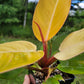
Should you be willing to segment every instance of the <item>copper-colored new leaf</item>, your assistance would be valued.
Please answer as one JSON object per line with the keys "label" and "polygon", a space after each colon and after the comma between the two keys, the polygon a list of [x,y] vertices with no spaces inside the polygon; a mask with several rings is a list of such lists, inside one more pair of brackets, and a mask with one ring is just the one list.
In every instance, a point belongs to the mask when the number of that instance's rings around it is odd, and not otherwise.
{"label": "copper-colored new leaf", "polygon": [[44,39],[44,41],[47,41],[53,37],[60,29],[64,23],[68,15],[69,10],[70,8],[71,0],[40,0],[36,7],[33,19],[33,30],[34,34],[37,38],[38,40],[42,41],[42,40],[39,30],[38,26],[34,23],[34,21],[38,23],[41,29]]}
{"label": "copper-colored new leaf", "polygon": [[15,42],[11,42],[0,44],[0,73],[3,73],[14,69],[19,68],[24,66],[29,65],[37,61],[42,58],[44,54],[43,51],[36,51],[36,46],[32,43],[25,41],[13,41]]}
{"label": "copper-colored new leaf", "polygon": [[54,57],[60,60],[64,60],[71,59],[71,58],[76,56],[84,52],[84,29],[81,29],[81,30],[74,32],[67,36],[63,42],[61,44],[60,49],[59,47],[60,52],[58,52],[58,53],[54,55]]}

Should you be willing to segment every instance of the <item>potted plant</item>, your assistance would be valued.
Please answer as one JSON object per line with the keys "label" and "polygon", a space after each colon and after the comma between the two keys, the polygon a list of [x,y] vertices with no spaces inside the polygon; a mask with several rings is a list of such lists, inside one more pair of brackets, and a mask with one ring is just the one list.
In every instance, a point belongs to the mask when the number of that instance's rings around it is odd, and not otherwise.
{"label": "potted plant", "polygon": [[[68,60],[80,54],[84,52],[84,29],[83,29],[73,32],[67,36],[61,44],[59,48],[59,51],[52,56],[52,47],[50,44],[50,51],[48,48],[48,42],[52,37],[56,35],[59,30],[60,30],[64,23],[68,15],[70,7],[71,1],[72,0],[40,0],[36,7],[33,18],[32,25],[33,30],[34,34],[38,40],[42,42],[43,44],[43,50],[37,50],[37,49],[36,45],[30,42],[26,41],[16,41],[0,44],[0,72],[1,74],[5,72],[6,72],[22,67],[27,66],[28,69],[34,71],[39,71],[35,73],[34,76],[39,76],[37,77],[43,76],[40,78],[44,79],[42,81],[37,83],[38,84],[42,82],[44,83],[42,84],[60,84],[58,83],[63,84],[60,82],[67,80],[62,77],[63,75],[70,80],[70,79],[73,81],[74,76],[72,75],[70,75],[75,73],[84,74],[84,68],[81,69],[77,67],[73,67],[73,70],[71,66],[69,68],[66,60]],[[74,60],[77,62],[78,62],[80,66],[84,66],[84,61],[80,61]],[[57,60],[62,60],[59,65],[59,61]],[[67,68],[65,67],[63,67],[65,63],[66,67],[67,66]],[[37,66],[32,66],[32,64],[36,65]],[[57,73],[57,74],[58,75],[54,74],[55,73]],[[59,73],[61,73],[61,75],[58,74]],[[70,74],[66,74],[66,73],[70,73]],[[66,84],[66,82],[64,83]],[[70,83],[67,84],[70,84],[71,82]],[[39,75],[40,74],[42,75]]]}

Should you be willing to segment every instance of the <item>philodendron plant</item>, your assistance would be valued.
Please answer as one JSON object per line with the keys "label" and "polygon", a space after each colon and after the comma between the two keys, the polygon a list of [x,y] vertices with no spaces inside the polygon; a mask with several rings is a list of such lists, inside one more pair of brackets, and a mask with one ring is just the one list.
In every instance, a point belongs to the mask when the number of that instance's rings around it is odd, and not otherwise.
{"label": "philodendron plant", "polygon": [[[39,0],[39,1],[36,7],[33,18],[32,25],[33,30],[34,34],[38,40],[42,42],[43,44],[43,50],[37,50],[37,49],[36,45],[30,42],[26,41],[16,41],[0,44],[0,72],[1,74],[18,68],[23,67],[28,65],[28,69],[35,70],[43,72],[46,76],[45,79],[48,79],[50,74],[57,68],[65,72],[76,74],[84,74],[84,61],[78,61],[81,59],[75,60],[74,64],[75,66],[75,61],[78,66],[76,67],[70,67],[69,68],[68,63],[66,67],[64,67],[65,60],[68,60],[84,52],[84,29],[83,29],[73,32],[65,38],[59,47],[59,52],[58,52],[52,56],[51,51],[52,47],[48,52],[48,41],[52,39],[52,37],[56,35],[59,30],[60,30],[64,23],[68,15],[71,3],[71,0]],[[54,67],[50,67],[53,63],[57,61],[58,60],[62,60],[60,64],[58,66]],[[36,67],[31,66],[31,64],[35,64],[36,63],[40,66],[36,68]],[[55,77],[54,79],[56,80],[59,79]],[[78,67],[80,66],[81,68]]]}

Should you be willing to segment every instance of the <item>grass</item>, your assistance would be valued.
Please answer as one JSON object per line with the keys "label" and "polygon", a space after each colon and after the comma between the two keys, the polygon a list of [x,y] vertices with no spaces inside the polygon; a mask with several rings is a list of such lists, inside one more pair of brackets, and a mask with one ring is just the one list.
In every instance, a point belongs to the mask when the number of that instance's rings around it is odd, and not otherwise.
{"label": "grass", "polygon": [[71,84],[84,84],[84,75],[75,75],[76,78],[75,79],[73,83]]}
{"label": "grass", "polygon": [[[20,74],[18,74],[20,75],[15,78],[10,80],[3,79],[0,79],[0,84],[23,84],[25,73],[26,75],[28,73],[26,69],[25,71]],[[27,39],[21,38],[7,37],[0,36],[0,43],[2,43],[12,41],[22,40],[26,40],[32,42],[37,45],[38,49],[40,48],[41,43],[37,40],[34,38],[35,39],[29,38],[25,38]],[[65,34],[63,34],[59,36],[59,35],[54,37],[53,40],[54,41],[53,46],[53,54],[57,52],[58,51],[54,51],[57,50],[59,46],[62,41],[67,35],[68,34],[63,33]],[[83,84],[84,84],[84,75],[76,75],[75,81],[71,84]],[[59,38],[60,37],[62,38]],[[60,39],[57,39],[58,38]],[[78,82],[79,82],[80,83],[78,83]]]}

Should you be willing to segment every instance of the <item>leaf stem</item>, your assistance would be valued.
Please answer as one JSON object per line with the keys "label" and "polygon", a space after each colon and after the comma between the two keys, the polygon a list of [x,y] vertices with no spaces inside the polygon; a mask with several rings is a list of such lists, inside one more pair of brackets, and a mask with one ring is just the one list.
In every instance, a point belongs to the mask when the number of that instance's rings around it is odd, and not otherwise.
{"label": "leaf stem", "polygon": [[46,42],[42,44],[44,45],[43,46],[45,54],[43,58],[43,60],[44,58],[46,62],[47,60],[47,53],[48,55],[47,50],[48,50],[47,46],[47,42]]}
{"label": "leaf stem", "polygon": [[47,42],[44,41],[44,39],[42,31],[38,23],[34,21],[34,22],[38,27],[41,37],[43,45],[44,55],[44,56],[39,62],[39,64],[41,67],[44,66],[47,60]]}
{"label": "leaf stem", "polygon": [[48,59],[47,64],[46,62],[45,67],[49,66],[51,64],[57,60],[53,55],[52,57]]}

